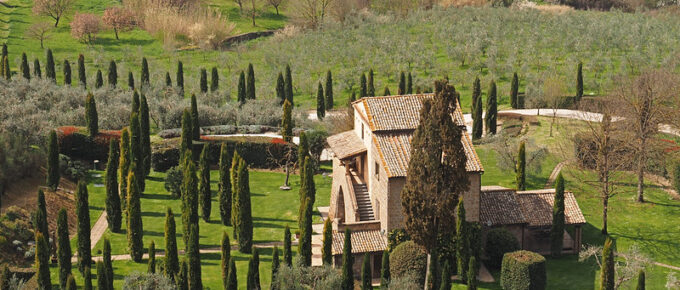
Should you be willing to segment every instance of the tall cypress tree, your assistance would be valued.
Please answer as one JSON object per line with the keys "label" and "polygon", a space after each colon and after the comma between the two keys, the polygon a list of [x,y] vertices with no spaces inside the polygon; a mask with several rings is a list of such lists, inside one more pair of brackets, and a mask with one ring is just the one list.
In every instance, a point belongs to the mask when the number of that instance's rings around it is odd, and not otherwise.
{"label": "tall cypress tree", "polygon": [[332,238],[333,240],[332,231],[332,224],[331,219],[327,218],[324,224],[323,230],[322,251],[322,264],[332,265]]}
{"label": "tall cypress tree", "polygon": [[75,198],[77,222],[77,247],[78,267],[81,272],[83,272],[91,267],[91,251],[90,228],[89,201],[87,186],[85,181],[81,180],[78,184]]}
{"label": "tall cypress tree", "polygon": [[130,153],[131,161],[130,172],[134,168],[135,178],[137,189],[140,195],[144,190],[144,176],[143,159],[144,161],[143,152],[141,146],[141,142],[142,138],[141,134],[140,117],[137,112],[133,111],[130,121]]}
{"label": "tall cypress tree", "polygon": [[[301,132],[299,137],[298,152],[298,165],[300,166],[301,170],[300,174],[302,177],[302,171],[304,167],[304,162],[305,158],[310,156],[309,153],[309,144],[307,139],[307,135],[303,132]],[[304,201],[303,200],[303,195],[300,195],[300,202]]]}
{"label": "tall cypress tree", "polygon": [[107,278],[107,287],[106,289],[110,290],[114,290],[113,283],[114,278],[111,254],[111,246],[109,238],[105,236],[103,243],[103,247],[102,262],[106,272]]}
{"label": "tall cypress tree", "polygon": [[241,71],[239,76],[238,85],[237,98],[238,102],[242,104],[245,103],[247,97],[246,94],[246,87],[245,72]]}
{"label": "tall cypress tree", "polygon": [[636,290],[645,290],[646,286],[645,285],[645,274],[644,270],[640,270],[638,275],[638,279],[637,283]]}
{"label": "tall cypress tree", "polygon": [[259,272],[259,255],[256,248],[252,248],[253,256],[249,260],[249,266],[247,274],[247,289],[260,289]]}
{"label": "tall cypress tree", "polygon": [[402,70],[400,73],[399,79],[398,94],[401,95],[405,94],[406,92],[406,79],[405,74]]}
{"label": "tall cypress tree", "polygon": [[285,265],[289,267],[292,266],[292,257],[291,238],[291,234],[290,229],[288,225],[286,225],[284,230],[283,253],[283,260]]}
{"label": "tall cypress tree", "polygon": [[218,90],[219,88],[219,75],[218,71],[216,67],[212,67],[211,74],[211,83],[210,88],[211,92],[214,92]]}
{"label": "tall cypress tree", "polygon": [[176,77],[176,83],[178,88],[179,86],[180,90],[180,94],[183,95],[184,93],[184,78],[183,65],[182,61],[178,61]]}
{"label": "tall cypress tree", "polygon": [[135,88],[135,83],[133,74],[130,70],[128,73],[128,87],[132,90],[136,89]]}
{"label": "tall cypress tree", "polygon": [[208,160],[208,146],[204,146],[200,156],[199,163],[199,202],[201,206],[201,215],[204,221],[208,222],[210,220],[211,210],[211,204],[210,175],[210,166]]}
{"label": "tall cypress tree", "polygon": [[144,250],[143,247],[143,227],[141,215],[141,210],[140,197],[141,193],[138,184],[137,180],[139,177],[136,169],[137,163],[133,162],[130,168],[130,172],[128,174],[128,190],[127,209],[128,215],[127,224],[128,246],[130,254],[132,260],[138,263],[141,262]]}
{"label": "tall cypress tree", "polygon": [[152,151],[151,153],[150,134],[150,120],[148,103],[145,94],[141,94],[139,113],[141,134],[141,146],[143,170],[143,178],[149,175],[151,168],[151,159]]}
{"label": "tall cypress tree", "polygon": [[226,143],[222,143],[220,150],[219,168],[218,197],[218,201],[219,205],[221,222],[225,226],[231,225],[231,215],[232,187],[230,178],[231,156],[228,150]]}
{"label": "tall cypress tree", "polygon": [[223,285],[225,288],[228,282],[229,269],[231,257],[230,253],[231,249],[230,240],[228,235],[226,231],[223,232],[221,243],[221,269]]}
{"label": "tall cypress tree", "polygon": [[252,248],[253,226],[252,222],[250,189],[249,184],[249,174],[245,160],[241,159],[239,161],[236,186],[237,184],[238,188],[234,195],[234,203],[236,211],[236,218],[234,221],[233,225],[236,232],[236,238],[238,242],[239,251],[243,253],[249,253]]}
{"label": "tall cypress tree", "polygon": [[482,137],[483,131],[482,117],[483,113],[482,104],[482,100],[481,96],[480,96],[475,99],[475,106],[472,108],[474,109],[473,114],[473,121],[472,136],[473,140],[479,139]]}
{"label": "tall cypress tree", "polygon": [[120,158],[118,152],[118,141],[112,140],[109,145],[109,151],[105,177],[106,181],[106,205],[107,221],[109,229],[115,233],[119,233],[122,221],[121,204],[118,185],[118,162]]}
{"label": "tall cypress tree", "polygon": [[467,289],[472,290],[476,290],[477,288],[477,278],[476,278],[478,270],[478,265],[475,256],[471,256],[469,259],[467,275]]}
{"label": "tall cypress tree", "polygon": [[39,79],[42,78],[42,75],[40,63],[38,59],[34,59],[34,69],[33,73],[35,77]]}
{"label": "tall cypress tree", "polygon": [[440,288],[439,290],[450,290],[452,286],[451,284],[450,273],[450,266],[448,261],[445,261],[442,270],[442,279],[441,283]]}
{"label": "tall cypress tree", "polygon": [[470,240],[468,234],[468,228],[466,220],[466,215],[464,205],[464,201],[462,197],[459,200],[456,212],[456,260],[457,264],[458,276],[461,277],[461,280],[465,281],[467,277],[467,273],[470,255]]}
{"label": "tall cypress tree", "polygon": [[190,224],[189,230],[189,234],[187,250],[188,262],[188,271],[189,289],[199,290],[203,289],[201,274],[201,267],[199,247],[199,232],[198,221]]}
{"label": "tall cypress tree", "polygon": [[225,290],[238,290],[237,273],[234,260],[233,257],[230,261],[230,265],[227,283],[225,286]]}
{"label": "tall cypress tree", "polygon": [[510,91],[511,99],[511,106],[514,110],[519,108],[518,98],[518,94],[519,82],[517,72],[513,73],[513,76],[511,84],[511,93]]}
{"label": "tall cypress tree", "polygon": [[72,73],[70,64],[68,60],[64,60],[63,69],[64,80],[64,84],[70,86],[72,83]]}
{"label": "tall cypress tree", "polygon": [[144,86],[148,86],[150,83],[150,77],[148,63],[148,62],[145,56],[142,60],[141,77],[141,85]]}
{"label": "tall cypress tree", "polygon": [[580,101],[583,96],[583,81],[582,66],[582,62],[579,62],[577,68],[577,86],[576,91],[577,89],[576,97],[576,101]]}
{"label": "tall cypress tree", "polygon": [[51,49],[47,49],[46,56],[46,78],[50,79],[52,82],[56,82],[56,75],[55,64],[53,56]]}
{"label": "tall cypress tree", "polygon": [[177,289],[180,290],[187,290],[189,289],[188,284],[188,272],[186,260],[182,260],[180,266],[179,271],[177,275]]}
{"label": "tall cypress tree", "polygon": [[84,269],[83,277],[84,281],[83,290],[91,290],[93,289],[92,284],[92,276],[91,269],[89,266]]}
{"label": "tall cypress tree", "polygon": [[368,92],[367,91],[367,84],[366,77],[365,73],[362,73],[360,77],[360,84],[359,97],[360,99],[366,97]]}
{"label": "tall cypress tree", "polygon": [[207,76],[207,72],[205,68],[201,68],[200,71],[200,90],[202,93],[206,93],[208,90]]}
{"label": "tall cypress tree", "polygon": [[54,191],[58,188],[60,180],[59,157],[59,149],[58,140],[57,136],[56,131],[52,130],[50,132],[49,138],[47,170],[47,178],[46,182],[50,190]]}
{"label": "tall cypress tree", "polygon": [[98,133],[98,116],[96,104],[94,97],[91,92],[87,94],[85,107],[86,111],[86,116],[87,128],[89,136],[93,139]]}
{"label": "tall cypress tree", "polygon": [[600,280],[601,284],[599,285],[601,290],[615,290],[615,256],[613,242],[608,236],[605,241],[604,246],[602,252],[602,262],[600,274],[601,275]]}
{"label": "tall cypress tree", "polygon": [[40,232],[35,232],[35,240],[36,244],[35,251],[35,264],[38,288],[47,290],[51,289],[51,283],[49,266],[50,252],[48,243],[46,237]]}
{"label": "tall cypress tree", "polygon": [[564,179],[561,173],[559,173],[556,180],[553,210],[552,215],[552,225],[550,234],[551,244],[551,254],[553,257],[557,257],[561,256],[563,245],[563,241],[565,225],[565,188]]}
{"label": "tall cypress tree", "polygon": [[278,285],[274,282],[278,273],[280,267],[279,252],[278,247],[275,246],[273,250],[272,258],[272,262],[271,269],[272,269],[271,278],[272,281],[270,286],[270,290],[274,290],[278,289]]}
{"label": "tall cypress tree", "polygon": [[57,226],[57,256],[58,258],[60,289],[65,289],[68,277],[71,275],[71,270],[72,266],[71,259],[72,254],[69,236],[68,219],[66,209],[62,208],[58,213]]}
{"label": "tall cypress tree", "polygon": [[100,69],[98,69],[96,75],[95,84],[95,88],[98,89],[102,87],[103,85],[103,77],[102,73]]}
{"label": "tall cypress tree", "polygon": [[325,112],[324,95],[324,91],[321,82],[318,83],[317,97],[316,102],[317,100],[317,106],[316,111],[318,119],[321,120],[325,117]]}
{"label": "tall cypress tree", "polygon": [[20,66],[22,74],[22,77],[27,80],[30,80],[31,77],[30,72],[29,63],[28,65],[27,57],[25,53],[22,53],[21,60],[21,64]]}
{"label": "tall cypress tree", "polygon": [[406,91],[407,94],[412,94],[413,92],[412,79],[412,75],[410,71],[408,74],[407,80]]}
{"label": "tall cypress tree", "polygon": [[11,78],[11,73],[8,56],[4,56],[2,61],[3,65],[3,73],[5,77],[6,80],[10,80]]}
{"label": "tall cypress tree", "polygon": [[439,289],[441,282],[441,276],[440,278],[441,272],[439,263],[440,259],[435,249],[431,254],[431,259],[429,264],[428,279],[427,278],[428,284],[428,289]]}
{"label": "tall cypress tree", "polygon": [[491,81],[488,94],[486,106],[487,111],[485,117],[485,121],[486,129],[487,133],[492,134],[496,134],[497,126],[497,88],[495,82]]}
{"label": "tall cypress tree", "polygon": [[353,268],[354,260],[352,252],[351,233],[350,229],[346,227],[344,237],[344,242],[342,258],[342,275],[341,290],[354,290],[354,279]]}
{"label": "tall cypress tree", "polygon": [[283,75],[280,71],[277,77],[276,88],[276,95],[279,102],[282,105],[286,99],[285,90],[285,83]]}
{"label": "tall cypress tree", "polygon": [[155,273],[156,266],[155,253],[155,244],[153,240],[152,240],[149,245],[148,250],[148,256],[147,273],[151,273],[151,274]]}
{"label": "tall cypress tree", "polygon": [[172,87],[172,82],[169,72],[166,72],[165,77],[165,85],[167,88]]}
{"label": "tall cypress tree", "polygon": [[290,105],[294,105],[293,96],[293,90],[292,75],[291,70],[289,65],[287,65],[285,71],[285,98],[292,104]]}
{"label": "tall cypress tree", "polygon": [[281,127],[281,134],[285,142],[291,142],[293,137],[292,134],[293,134],[292,113],[292,105],[288,100],[284,100],[283,107],[283,113]]}
{"label": "tall cypress tree", "polygon": [[109,64],[108,75],[108,85],[114,88],[117,86],[118,77],[117,68],[116,62],[112,59]]}
{"label": "tall cypress tree", "polygon": [[86,73],[85,70],[84,57],[81,53],[78,58],[78,67],[79,85],[82,86],[85,90],[87,87]]}
{"label": "tall cypress tree", "polygon": [[[37,196],[37,207],[36,212],[34,218],[34,227],[37,231],[41,233],[49,240],[46,205],[44,192],[39,188]],[[49,248],[49,244],[48,247]]]}
{"label": "tall cypress tree", "polygon": [[189,109],[184,109],[182,117],[182,130],[181,134],[180,155],[180,164],[184,164],[184,157],[188,152],[190,157],[193,147],[193,130],[191,114]]}
{"label": "tall cypress tree", "polygon": [[[118,190],[121,201],[120,203],[122,208],[127,208],[127,191],[128,183],[127,177],[130,170],[131,159],[130,150],[130,139],[129,128],[126,127],[121,130],[121,137],[120,148],[119,152],[120,156],[118,171],[118,175],[119,185]],[[127,216],[127,210],[126,213],[126,218]]]}
{"label": "tall cypress tree", "polygon": [[480,78],[476,77],[473,83],[473,89],[471,99],[471,112],[473,119],[476,117],[475,115],[477,111],[477,103],[479,98],[481,98],[481,83]]}
{"label": "tall cypress tree", "polygon": [[198,110],[197,106],[197,102],[195,94],[192,94],[191,99],[191,108],[192,130],[192,138],[197,141],[200,140],[200,128]]}
{"label": "tall cypress tree", "polygon": [[312,258],[312,219],[313,201],[307,197],[302,205],[304,209],[301,213],[300,232],[300,240],[298,246],[298,253],[300,257],[300,262],[303,266],[310,267]]}
{"label": "tall cypress tree", "polygon": [[368,97],[374,97],[375,95],[374,76],[373,70],[371,69],[370,69],[368,74],[367,83],[367,90],[366,92]]}
{"label": "tall cypress tree", "polygon": [[96,262],[97,280],[97,289],[107,289],[108,287],[108,279],[107,275],[106,270],[102,262]]}
{"label": "tall cypress tree", "polygon": [[386,251],[383,251],[381,267],[381,289],[388,289],[391,278],[389,262],[389,251],[385,250]]}
{"label": "tall cypress tree", "polygon": [[526,150],[525,146],[526,146],[524,141],[522,141],[519,146],[517,162],[516,167],[516,182],[517,190],[525,190],[526,186],[526,177],[525,173],[526,167]]}
{"label": "tall cypress tree", "polygon": [[372,274],[370,262],[370,255],[367,253],[365,253],[363,258],[362,269],[362,275],[361,277],[362,281],[360,290],[371,290],[373,289],[372,284]]}
{"label": "tall cypress tree", "polygon": [[334,96],[333,95],[333,82],[332,75],[330,70],[328,70],[326,76],[325,99],[324,103],[325,105],[325,109],[329,110],[333,109]]}
{"label": "tall cypress tree", "polygon": [[173,212],[169,206],[166,211],[165,230],[165,276],[171,278],[169,279],[174,280],[179,271],[179,265],[177,244],[176,237],[176,226]]}
{"label": "tall cypress tree", "polygon": [[190,225],[194,224],[198,224],[198,180],[196,172],[196,165],[186,152],[187,156],[185,157],[184,164],[183,183],[182,190],[183,208],[182,212],[183,222],[185,246],[188,252],[189,241],[188,240],[191,234],[190,229]]}
{"label": "tall cypress tree", "polygon": [[386,96],[390,96],[391,94],[391,93],[388,86],[385,86],[385,87],[383,95]]}
{"label": "tall cypress tree", "polygon": [[250,62],[247,69],[246,88],[246,98],[250,100],[252,100],[256,99],[255,78],[255,76],[253,66]]}
{"label": "tall cypress tree", "polygon": [[76,290],[77,288],[77,286],[74,278],[73,275],[69,275],[67,281],[65,288],[61,288],[61,289],[72,290]]}

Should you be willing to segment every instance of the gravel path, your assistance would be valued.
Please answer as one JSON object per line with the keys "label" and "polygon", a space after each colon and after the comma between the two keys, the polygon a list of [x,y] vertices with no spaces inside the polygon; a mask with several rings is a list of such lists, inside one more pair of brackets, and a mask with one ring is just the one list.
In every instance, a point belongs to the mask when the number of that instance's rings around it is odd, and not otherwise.
{"label": "gravel path", "polygon": [[103,235],[106,231],[108,227],[106,211],[102,211],[102,213],[91,230],[90,238],[91,242],[91,249],[94,249],[97,243],[102,237]]}
{"label": "gravel path", "polygon": [[559,174],[566,163],[566,161],[561,161],[563,162],[558,163],[551,173],[548,179],[544,188],[548,189],[553,188],[554,184],[555,181],[558,175]]}

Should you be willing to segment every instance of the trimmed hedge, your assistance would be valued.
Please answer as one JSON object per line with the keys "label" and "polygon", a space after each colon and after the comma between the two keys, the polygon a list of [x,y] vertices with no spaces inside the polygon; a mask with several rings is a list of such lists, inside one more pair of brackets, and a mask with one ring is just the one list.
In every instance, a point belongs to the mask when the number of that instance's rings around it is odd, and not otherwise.
{"label": "trimmed hedge", "polygon": [[57,129],[60,153],[74,159],[91,160],[100,160],[104,164],[108,157],[109,143],[113,140],[119,140],[121,135],[120,131],[108,130],[100,130],[98,134],[93,138],[90,137],[85,127],[65,126]]}
{"label": "trimmed hedge", "polygon": [[[201,135],[220,135],[243,134],[259,134],[271,132],[279,133],[282,128],[264,125],[242,125],[238,126],[232,125],[218,125],[216,126],[205,126],[200,128],[201,132]],[[181,128],[175,128],[173,129],[169,129],[163,130],[158,133],[158,136],[164,139],[179,137],[181,136]],[[301,128],[293,128],[293,135],[298,136],[303,129]]]}
{"label": "trimmed hedge", "polygon": [[392,279],[406,277],[410,275],[414,275],[419,285],[424,285],[427,262],[427,254],[424,248],[416,244],[412,241],[407,241],[398,245],[392,252],[389,257],[390,273]]}
{"label": "trimmed hedge", "polygon": [[501,278],[501,286],[503,289],[522,290],[539,290],[546,289],[547,278],[546,275],[546,259],[541,255],[533,252],[521,250],[505,254],[502,261]]}
{"label": "trimmed hedge", "polygon": [[486,243],[485,248],[488,259],[489,259],[487,264],[492,267],[496,268],[500,267],[505,254],[514,251],[520,250],[520,244],[514,235],[505,228],[495,228],[488,231],[486,238]]}
{"label": "trimmed hedge", "polygon": [[[297,150],[295,145],[283,142],[281,138],[257,137],[228,137],[224,138],[206,137],[202,137],[200,145],[194,144],[194,150],[202,150],[202,146],[208,146],[208,161],[210,165],[217,165],[219,161],[221,144],[226,144],[227,149],[232,156],[235,149],[244,158],[249,166],[255,168],[277,168],[288,152],[288,148],[293,146],[291,156],[293,160],[297,159]],[[180,138],[173,138],[171,139],[165,139],[152,143],[152,149],[151,164],[154,171],[164,172],[172,167],[177,166],[179,162],[179,152]]]}

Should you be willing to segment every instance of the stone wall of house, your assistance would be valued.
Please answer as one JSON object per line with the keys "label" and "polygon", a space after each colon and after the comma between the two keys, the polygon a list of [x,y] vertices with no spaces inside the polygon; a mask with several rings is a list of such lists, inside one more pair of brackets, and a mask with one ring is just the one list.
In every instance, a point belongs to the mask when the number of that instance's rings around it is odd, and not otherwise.
{"label": "stone wall of house", "polygon": [[469,173],[469,189],[464,196],[464,202],[466,213],[466,220],[470,222],[479,222],[480,206],[481,178],[481,173]]}
{"label": "stone wall of house", "polygon": [[381,229],[387,229],[391,211],[389,206],[388,191],[388,185],[390,180],[388,178],[387,173],[381,161],[378,156],[377,149],[372,141],[370,148],[366,167],[368,167],[368,178],[369,190],[374,213],[377,220],[380,220],[381,224]]}
{"label": "stone wall of house", "polygon": [[389,198],[388,205],[388,223],[386,231],[388,232],[394,229],[400,228],[404,228],[403,220],[404,222],[404,216],[402,207],[401,196],[401,192],[404,186],[406,181],[406,177],[399,177],[397,178],[391,178],[389,182],[388,193]]}
{"label": "stone wall of house", "polygon": [[[352,210],[346,210],[346,205],[351,205],[351,203],[345,202],[352,197],[349,196],[348,186],[346,180],[346,169],[342,164],[338,158],[333,158],[333,168],[332,179],[331,196],[329,212],[329,218],[334,219],[339,219],[343,221],[354,221],[356,218]],[[340,195],[342,191],[342,197]]]}

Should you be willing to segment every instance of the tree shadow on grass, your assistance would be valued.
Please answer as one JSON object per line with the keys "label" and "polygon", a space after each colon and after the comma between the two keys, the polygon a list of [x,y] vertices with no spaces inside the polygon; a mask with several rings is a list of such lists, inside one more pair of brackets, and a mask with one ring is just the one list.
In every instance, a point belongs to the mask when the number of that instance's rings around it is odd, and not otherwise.
{"label": "tree shadow on grass", "polygon": [[164,237],[164,233],[162,232],[154,231],[150,231],[144,230],[143,233],[144,236],[162,237]]}
{"label": "tree shadow on grass", "polygon": [[143,212],[142,211],[141,216],[146,217],[165,217],[165,213],[163,212]]}
{"label": "tree shadow on grass", "polygon": [[290,219],[270,218],[260,217],[259,217],[253,217],[253,220],[256,221],[264,221],[281,222],[286,222],[291,223],[289,222],[293,222],[296,220]]}
{"label": "tree shadow on grass", "polygon": [[284,226],[277,224],[272,223],[254,222],[253,225],[254,228],[284,228]]}
{"label": "tree shadow on grass", "polygon": [[175,198],[170,194],[143,194],[143,196],[142,197],[147,199],[166,200],[174,200]]}

